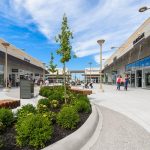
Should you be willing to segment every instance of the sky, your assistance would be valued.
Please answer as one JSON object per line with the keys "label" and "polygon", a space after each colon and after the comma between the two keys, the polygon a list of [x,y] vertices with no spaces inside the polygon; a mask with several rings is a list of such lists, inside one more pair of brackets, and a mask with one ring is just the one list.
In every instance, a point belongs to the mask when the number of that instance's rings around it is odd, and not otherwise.
{"label": "sky", "polygon": [[59,34],[61,26],[62,19],[64,12],[68,18],[68,22],[70,29],[73,33],[73,37],[74,37],[71,41],[72,48],[72,52],[77,55],[77,58],[73,58],[67,63],[67,67],[72,70],[75,69],[83,69],[89,67],[89,62],[92,62],[92,67],[99,67],[99,55],[100,48],[98,44],[97,45],[97,40],[101,39],[105,39],[105,43],[103,45],[103,56],[104,62],[116,49],[111,50],[111,46],[121,46],[134,31],[150,16],[150,10],[143,13],[139,13],[138,9],[143,6],[150,6],[150,0],[0,0],[0,38],[4,39],[17,47],[23,50],[30,55],[47,64],[49,64],[50,57],[50,53],[53,52],[55,59],[54,61],[58,68],[63,66],[60,62],[60,56],[57,55],[56,52],[59,46],[55,41],[55,37]]}

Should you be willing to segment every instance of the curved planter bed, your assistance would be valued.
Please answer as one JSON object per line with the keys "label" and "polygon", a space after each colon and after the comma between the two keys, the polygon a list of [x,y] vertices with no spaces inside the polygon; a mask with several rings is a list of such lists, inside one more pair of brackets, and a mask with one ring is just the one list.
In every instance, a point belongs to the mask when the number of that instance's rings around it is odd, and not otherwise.
{"label": "curved planter bed", "polygon": [[91,114],[85,123],[77,130],[73,133],[59,141],[51,145],[44,148],[43,150],[77,150],[84,149],[86,150],[93,145],[96,141],[99,134],[96,132],[100,132],[101,124],[102,122],[100,113],[97,108],[97,106],[92,104],[92,112]]}

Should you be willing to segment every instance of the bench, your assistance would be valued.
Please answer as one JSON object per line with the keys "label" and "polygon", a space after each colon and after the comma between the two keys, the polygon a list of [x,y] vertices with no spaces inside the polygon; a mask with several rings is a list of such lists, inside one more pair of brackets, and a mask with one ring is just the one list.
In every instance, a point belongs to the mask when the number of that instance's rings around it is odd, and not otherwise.
{"label": "bench", "polygon": [[8,108],[13,109],[18,107],[19,105],[20,107],[20,100],[10,100],[6,99],[4,100],[0,100],[0,108]]}
{"label": "bench", "polygon": [[92,94],[92,90],[84,89],[71,88],[70,90],[75,93],[79,94],[88,95]]}

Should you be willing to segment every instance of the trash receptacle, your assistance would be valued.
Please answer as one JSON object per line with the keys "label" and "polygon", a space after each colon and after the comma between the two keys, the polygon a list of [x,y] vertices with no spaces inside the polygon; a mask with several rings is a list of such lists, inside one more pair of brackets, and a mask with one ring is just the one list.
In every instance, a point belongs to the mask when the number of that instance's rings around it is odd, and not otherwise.
{"label": "trash receptacle", "polygon": [[33,81],[29,80],[20,80],[20,98],[23,99],[29,99],[33,97],[34,97],[34,85]]}

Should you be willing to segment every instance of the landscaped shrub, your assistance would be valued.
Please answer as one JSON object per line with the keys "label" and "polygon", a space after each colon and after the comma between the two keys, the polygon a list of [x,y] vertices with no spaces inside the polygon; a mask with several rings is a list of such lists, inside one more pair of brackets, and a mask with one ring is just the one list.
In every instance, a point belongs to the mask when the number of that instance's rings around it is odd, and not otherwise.
{"label": "landscaped shrub", "polygon": [[43,87],[41,88],[39,93],[41,93],[39,94],[45,97],[49,98],[49,100],[55,100],[53,99],[59,100],[63,100],[64,90],[62,86],[56,86],[52,87],[48,86]]}
{"label": "landscaped shrub", "polygon": [[4,130],[6,126],[0,121],[0,134],[3,130],[4,132]]}
{"label": "landscaped shrub", "polygon": [[59,103],[58,100],[53,100],[49,103],[51,104],[51,108],[58,108],[59,107]]}
{"label": "landscaped shrub", "polygon": [[88,97],[86,95],[78,94],[76,95],[78,99],[82,100],[89,101]]}
{"label": "landscaped shrub", "polygon": [[64,90],[61,88],[55,88],[54,90],[53,88],[53,93],[51,95],[50,94],[48,98],[51,100],[55,100],[62,101],[64,100]]}
{"label": "landscaped shrub", "polygon": [[69,91],[68,94],[70,101],[70,103],[75,102],[73,101],[77,100],[77,96]]}
{"label": "landscaped shrub", "polygon": [[36,113],[36,109],[32,104],[29,104],[22,106],[22,108],[17,111],[17,117],[19,118],[26,117],[28,113],[29,115],[31,113],[35,114]]}
{"label": "landscaped shrub", "polygon": [[61,110],[62,109],[65,107],[72,107],[72,105],[70,104],[66,104],[68,103],[64,104],[61,106]]}
{"label": "landscaped shrub", "polygon": [[47,106],[42,104],[38,104],[37,107],[37,112],[40,113],[44,113],[49,111],[48,107]]}
{"label": "landscaped shrub", "polygon": [[46,105],[49,109],[50,105],[50,100],[45,98],[44,99],[40,99],[38,102],[38,106],[40,104]]}
{"label": "landscaped shrub", "polygon": [[39,92],[40,95],[46,97],[48,91],[50,91],[50,87],[44,86],[46,87],[41,87],[40,91]]}
{"label": "landscaped shrub", "polygon": [[13,114],[11,110],[5,108],[1,108],[0,111],[0,123],[1,121],[3,125],[6,126],[10,126],[14,120]]}
{"label": "landscaped shrub", "polygon": [[76,128],[77,124],[80,120],[80,118],[77,112],[74,108],[70,106],[71,107],[63,107],[61,111],[58,113],[57,118],[57,123],[64,128],[71,129],[72,129]]}
{"label": "landscaped shrub", "polygon": [[26,117],[27,118],[22,119],[22,121],[21,122],[17,122],[16,128],[17,134],[16,138],[17,142],[17,145],[22,147],[27,146],[32,146],[37,149],[38,148],[42,148],[44,147],[46,142],[51,139],[53,131],[53,126],[52,128],[51,122],[48,117],[42,114],[35,114],[37,115],[32,114],[31,115]]}
{"label": "landscaped shrub", "polygon": [[53,123],[57,122],[56,121],[57,113],[51,111],[43,113],[44,118],[45,117],[49,117],[47,118]]}
{"label": "landscaped shrub", "polygon": [[0,150],[2,150],[4,145],[4,143],[1,136],[0,137]]}
{"label": "landscaped shrub", "polygon": [[76,100],[74,103],[74,105],[75,109],[79,112],[84,112],[88,113],[91,112],[91,105],[87,102],[83,100]]}

